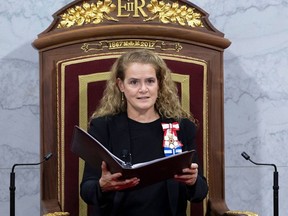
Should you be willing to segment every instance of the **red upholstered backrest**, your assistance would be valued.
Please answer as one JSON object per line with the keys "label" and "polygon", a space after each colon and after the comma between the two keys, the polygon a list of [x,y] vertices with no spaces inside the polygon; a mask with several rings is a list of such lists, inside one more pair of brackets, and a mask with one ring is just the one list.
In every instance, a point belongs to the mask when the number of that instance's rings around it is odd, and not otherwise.
{"label": "red upholstered backrest", "polygon": [[[104,90],[106,81],[109,77],[109,72],[111,67],[114,62],[123,52],[111,52],[64,60],[57,62],[57,109],[58,153],[58,199],[63,211],[67,211],[73,216],[82,216],[87,215],[88,208],[79,196],[79,184],[81,181],[84,162],[81,160],[70,151],[70,146],[74,124],[87,129],[89,118],[92,113],[98,104]],[[191,111],[199,122],[199,128],[197,136],[198,151],[199,157],[204,173],[208,172],[206,162],[205,162],[207,151],[206,147],[207,143],[207,63],[203,60],[185,56],[177,55],[171,55],[163,53],[159,53],[163,58],[173,73],[172,76],[177,85],[181,101],[184,108]],[[203,215],[203,211],[206,207],[206,201],[198,205],[193,207],[193,211],[198,211],[192,215],[198,216]]]}

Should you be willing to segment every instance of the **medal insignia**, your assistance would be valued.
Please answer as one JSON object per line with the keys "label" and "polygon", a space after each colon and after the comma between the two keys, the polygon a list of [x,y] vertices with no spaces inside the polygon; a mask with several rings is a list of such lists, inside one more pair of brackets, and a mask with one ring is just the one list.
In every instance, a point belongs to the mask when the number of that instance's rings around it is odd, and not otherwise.
{"label": "medal insignia", "polygon": [[162,127],[164,132],[164,137],[163,142],[164,152],[165,156],[168,156],[180,153],[182,152],[182,148],[183,144],[179,141],[177,136],[177,132],[180,128],[178,122],[173,122],[175,123],[162,123]]}

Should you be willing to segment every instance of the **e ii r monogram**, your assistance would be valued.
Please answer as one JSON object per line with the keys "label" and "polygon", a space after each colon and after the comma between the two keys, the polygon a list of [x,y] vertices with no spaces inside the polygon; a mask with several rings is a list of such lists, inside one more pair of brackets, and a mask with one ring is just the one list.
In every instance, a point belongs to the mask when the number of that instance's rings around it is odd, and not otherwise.
{"label": "e ii r monogram", "polygon": [[143,9],[144,8],[146,4],[145,5],[145,0],[118,0],[118,10],[117,17],[128,17],[132,14],[133,17],[140,17],[139,13],[140,14],[144,17],[146,17],[148,16]]}

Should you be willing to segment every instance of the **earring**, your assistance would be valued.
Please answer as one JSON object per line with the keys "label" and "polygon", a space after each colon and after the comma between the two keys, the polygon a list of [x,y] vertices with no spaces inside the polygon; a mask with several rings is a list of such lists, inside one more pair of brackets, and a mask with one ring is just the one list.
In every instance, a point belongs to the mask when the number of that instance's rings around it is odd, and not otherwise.
{"label": "earring", "polygon": [[124,94],[125,93],[121,92],[121,101],[124,101]]}

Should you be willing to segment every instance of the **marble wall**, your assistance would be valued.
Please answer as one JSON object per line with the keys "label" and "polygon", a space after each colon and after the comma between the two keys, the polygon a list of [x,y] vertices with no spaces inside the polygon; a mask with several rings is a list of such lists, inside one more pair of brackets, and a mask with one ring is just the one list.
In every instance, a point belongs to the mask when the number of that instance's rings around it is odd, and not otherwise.
{"label": "marble wall", "polygon": [[[272,163],[276,164],[279,172],[279,215],[288,215],[288,169],[287,165],[288,157],[288,22],[288,0],[194,0],[193,3],[199,6],[210,14],[210,20],[217,29],[225,33],[226,37],[232,41],[232,45],[225,51],[225,115],[226,199],[229,208],[235,210],[248,210],[256,212],[263,216],[273,215],[273,167],[265,166],[256,166],[241,157],[241,152],[246,151],[255,162]],[[71,1],[65,0],[29,0],[22,2],[11,0],[9,1],[0,1],[0,138],[0,215],[9,215],[9,184],[11,168],[14,163],[35,162],[39,160],[39,63],[37,51],[32,48],[31,44],[37,36],[49,26],[52,20],[52,14]],[[39,166],[28,168],[16,168],[16,216],[33,215],[39,215]]]}

